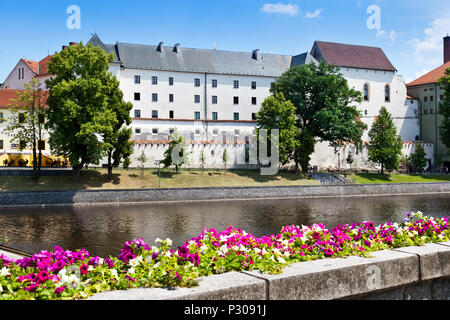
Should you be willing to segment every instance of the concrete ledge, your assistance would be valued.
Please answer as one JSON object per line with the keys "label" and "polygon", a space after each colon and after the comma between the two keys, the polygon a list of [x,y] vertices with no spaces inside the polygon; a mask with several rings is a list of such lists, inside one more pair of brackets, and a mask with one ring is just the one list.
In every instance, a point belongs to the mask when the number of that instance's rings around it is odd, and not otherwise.
{"label": "concrete ledge", "polygon": [[394,249],[394,251],[414,254],[419,256],[420,280],[427,280],[441,277],[445,277],[450,276],[450,242],[447,242],[447,245],[435,244],[432,243],[426,244],[422,247],[409,247]]}
{"label": "concrete ledge", "polygon": [[100,293],[87,299],[92,300],[265,300],[266,296],[265,281],[251,276],[236,272],[214,275],[209,277],[201,278],[198,287],[190,288],[176,288],[172,290],[158,288],[140,289],[133,289],[125,291],[115,291]]}
{"label": "concrete ledge", "polygon": [[41,206],[64,205],[90,205],[109,204],[183,202],[202,201],[222,201],[242,199],[252,200],[263,199],[289,199],[323,197],[379,196],[385,195],[450,193],[450,182],[429,182],[431,183],[369,184],[353,185],[301,186],[243,187],[186,188],[117,190],[83,190],[47,191],[0,192],[0,203],[2,207],[13,206]]}
{"label": "concrete ledge", "polygon": [[338,299],[365,294],[371,292],[408,284],[419,280],[418,256],[387,250],[372,253],[372,258],[355,257],[330,259],[309,261],[292,265],[286,268],[281,275],[262,275],[256,272],[244,273],[257,276],[267,280],[269,287],[269,300],[321,300]]}

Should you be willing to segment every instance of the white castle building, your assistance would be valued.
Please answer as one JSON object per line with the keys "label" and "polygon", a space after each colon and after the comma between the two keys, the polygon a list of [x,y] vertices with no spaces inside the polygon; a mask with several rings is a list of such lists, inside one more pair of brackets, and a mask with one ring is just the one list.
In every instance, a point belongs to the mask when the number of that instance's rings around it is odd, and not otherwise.
{"label": "white castle building", "polygon": [[[131,112],[135,150],[132,156],[132,166],[142,165],[137,161],[143,150],[149,160],[145,165],[154,166],[155,160],[161,160],[168,143],[170,134],[177,130],[187,141],[191,167],[199,167],[202,152],[206,162],[205,167],[221,168],[225,166],[222,160],[223,151],[227,149],[227,168],[238,168],[247,167],[243,162],[246,147],[257,126],[255,119],[264,99],[270,95],[271,83],[293,66],[313,62],[318,63],[324,61],[328,64],[338,66],[351,87],[363,93],[364,101],[358,106],[363,115],[361,119],[370,128],[381,107],[385,106],[392,115],[404,143],[403,154],[408,155],[414,151],[414,146],[420,138],[417,100],[407,96],[405,82],[380,48],[316,41],[311,51],[294,56],[261,53],[258,49],[248,52],[241,52],[185,48],[178,44],[166,46],[162,42],[157,45],[128,44],[124,43],[104,44],[96,34],[87,42],[101,48],[107,53],[113,52],[114,60],[110,65],[110,70],[118,79],[126,101],[132,102],[134,108]],[[354,156],[353,167],[373,168],[374,164],[368,162],[366,152],[356,154],[353,146],[345,146],[337,153],[324,142],[318,142],[310,164],[320,169],[346,167],[345,159],[350,151]],[[428,142],[425,149],[431,158],[434,146]],[[367,130],[362,139],[368,141]],[[8,80],[3,86],[13,83]],[[14,69],[12,75],[19,73]]]}

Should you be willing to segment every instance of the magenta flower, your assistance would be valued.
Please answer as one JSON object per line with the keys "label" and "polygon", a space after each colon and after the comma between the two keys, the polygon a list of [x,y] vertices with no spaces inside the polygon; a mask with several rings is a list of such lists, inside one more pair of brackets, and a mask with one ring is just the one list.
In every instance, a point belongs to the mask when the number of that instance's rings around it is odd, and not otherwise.
{"label": "magenta flower", "polygon": [[53,293],[54,295],[58,295],[62,293],[66,288],[66,286],[61,286],[63,287],[59,287],[55,289]]}
{"label": "magenta flower", "polygon": [[89,266],[83,263],[80,267],[81,276],[82,275],[84,275],[88,273],[88,270]]}
{"label": "magenta flower", "polygon": [[112,269],[114,267],[114,263],[113,262],[110,258],[106,258],[104,263],[107,264],[108,268]]}

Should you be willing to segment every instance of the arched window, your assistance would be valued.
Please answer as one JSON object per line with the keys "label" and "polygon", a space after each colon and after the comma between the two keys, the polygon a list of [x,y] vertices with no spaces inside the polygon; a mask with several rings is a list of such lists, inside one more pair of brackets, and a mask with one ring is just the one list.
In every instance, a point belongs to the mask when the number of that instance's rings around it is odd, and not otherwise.
{"label": "arched window", "polygon": [[391,86],[387,85],[385,87],[385,102],[389,102],[390,100],[390,87]]}
{"label": "arched window", "polygon": [[366,84],[364,84],[364,101],[369,101],[369,86],[366,82]]}

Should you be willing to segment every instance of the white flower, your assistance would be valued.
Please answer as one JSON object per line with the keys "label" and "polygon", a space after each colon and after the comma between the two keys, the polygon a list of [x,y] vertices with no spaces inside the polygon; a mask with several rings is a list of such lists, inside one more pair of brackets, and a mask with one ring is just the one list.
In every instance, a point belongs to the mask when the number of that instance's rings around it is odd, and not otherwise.
{"label": "white flower", "polygon": [[232,248],[234,251],[238,251],[239,249],[240,248],[236,245],[235,244]]}
{"label": "white flower", "polygon": [[118,277],[118,273],[116,269],[110,269],[110,272],[113,277],[117,278]]}
{"label": "white flower", "polygon": [[167,251],[165,254],[165,256],[170,257],[172,256],[170,251]]}
{"label": "white flower", "polygon": [[0,271],[0,276],[5,276],[10,275],[9,269],[5,267],[3,267]]}
{"label": "white flower", "polygon": [[203,244],[200,248],[200,252],[203,254],[207,251],[208,247],[207,246]]}
{"label": "white flower", "polygon": [[245,246],[241,244],[239,248],[241,251],[245,252],[249,251],[248,250]]}
{"label": "white flower", "polygon": [[129,260],[129,265],[133,267],[137,267],[139,265],[139,261],[136,259],[133,259]]}
{"label": "white flower", "polygon": [[229,239],[225,236],[221,235],[219,239],[221,242],[225,242]]}
{"label": "white flower", "polygon": [[159,243],[157,242],[162,243],[163,241],[163,240],[159,238],[156,238],[155,243]]}
{"label": "white flower", "polygon": [[171,239],[167,238],[165,241],[168,246],[172,246],[172,242],[173,243]]}
{"label": "white flower", "polygon": [[126,271],[130,274],[134,274],[135,273],[135,269],[132,267],[130,268]]}
{"label": "white flower", "polygon": [[104,259],[103,258],[99,258],[99,263],[100,265],[104,263]]}
{"label": "white flower", "polygon": [[189,246],[191,246],[195,244],[196,244],[196,242],[192,240],[189,241]]}
{"label": "white flower", "polygon": [[153,252],[159,252],[159,250],[156,246],[152,246],[151,248]]}
{"label": "white flower", "polygon": [[158,262],[151,268],[157,268],[160,264],[160,262]]}
{"label": "white flower", "polygon": [[93,271],[94,269],[95,268],[91,265],[89,265],[88,270],[89,271]]}
{"label": "white flower", "polygon": [[278,257],[278,260],[279,262],[284,264],[285,263],[287,262],[281,257]]}

